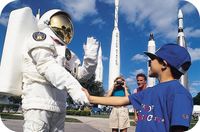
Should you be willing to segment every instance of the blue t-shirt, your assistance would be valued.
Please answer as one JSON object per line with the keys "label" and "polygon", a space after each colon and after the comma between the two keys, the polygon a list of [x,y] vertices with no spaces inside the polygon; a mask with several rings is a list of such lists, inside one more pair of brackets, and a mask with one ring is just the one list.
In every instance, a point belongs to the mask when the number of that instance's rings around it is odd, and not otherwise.
{"label": "blue t-shirt", "polygon": [[172,80],[174,81],[170,81],[162,83],[161,83],[151,88],[148,88],[138,93],[130,95],[129,99],[134,108],[138,111],[138,120],[136,130],[136,132],[169,132],[171,126],[182,126],[189,127],[193,108],[193,103],[191,94],[180,84],[178,80]]}

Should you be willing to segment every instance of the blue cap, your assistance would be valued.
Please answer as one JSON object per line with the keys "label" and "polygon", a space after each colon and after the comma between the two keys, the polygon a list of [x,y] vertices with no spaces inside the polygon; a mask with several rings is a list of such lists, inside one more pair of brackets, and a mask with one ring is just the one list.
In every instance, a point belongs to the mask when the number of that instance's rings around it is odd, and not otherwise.
{"label": "blue cap", "polygon": [[170,43],[163,45],[162,47],[155,52],[155,54],[148,52],[143,52],[152,60],[156,58],[160,58],[164,60],[171,66],[178,70],[181,74],[184,74],[189,68],[191,64],[191,59],[190,55],[187,50],[183,47],[179,46],[181,45]]}

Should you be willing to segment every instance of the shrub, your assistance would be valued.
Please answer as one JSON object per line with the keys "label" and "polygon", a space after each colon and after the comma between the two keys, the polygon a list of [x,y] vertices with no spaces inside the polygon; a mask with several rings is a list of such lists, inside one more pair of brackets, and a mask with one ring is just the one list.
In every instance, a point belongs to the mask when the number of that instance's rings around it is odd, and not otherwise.
{"label": "shrub", "polygon": [[85,116],[90,116],[90,110],[66,110],[66,114],[68,115],[72,115]]}
{"label": "shrub", "polygon": [[81,116],[90,116],[90,111],[86,110],[82,110],[84,111],[81,111]]}

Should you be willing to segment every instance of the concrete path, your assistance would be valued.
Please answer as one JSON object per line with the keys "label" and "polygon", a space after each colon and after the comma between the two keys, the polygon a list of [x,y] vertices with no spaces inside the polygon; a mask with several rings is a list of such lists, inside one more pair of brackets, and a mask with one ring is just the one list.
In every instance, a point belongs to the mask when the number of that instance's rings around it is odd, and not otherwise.
{"label": "concrete path", "polygon": [[[74,118],[79,120],[83,122],[83,123],[93,127],[94,128],[102,132],[111,132],[111,129],[109,127],[109,119],[107,118],[96,118],[92,117],[76,116],[71,116],[67,115],[66,117],[70,118]],[[132,126],[128,129],[128,132],[135,132],[135,128],[136,127]]]}
{"label": "concrete path", "polygon": [[[81,123],[75,123],[65,122],[65,132],[80,132],[78,131],[85,132],[111,132],[111,129],[109,127],[109,120],[106,118],[96,118],[92,117],[74,116],[66,116],[68,117],[77,119],[83,122]],[[22,132],[23,130],[22,126],[23,126],[24,121],[22,120],[3,119],[1,119],[3,124],[6,125],[7,128],[16,132]],[[0,124],[0,132],[10,132],[12,131],[8,131],[10,130],[5,131],[5,127],[4,130],[2,124]],[[128,132],[135,132],[135,127],[131,126],[128,130]]]}
{"label": "concrete path", "polygon": [[[3,122],[5,126],[2,126],[2,124],[0,126],[0,132],[23,132],[23,126],[22,128],[24,121],[22,120],[18,120],[6,119],[2,119],[2,122]],[[73,123],[65,122],[65,132],[80,132],[78,131],[85,132],[100,132],[100,131],[84,123]],[[7,128],[4,127],[6,126]]]}

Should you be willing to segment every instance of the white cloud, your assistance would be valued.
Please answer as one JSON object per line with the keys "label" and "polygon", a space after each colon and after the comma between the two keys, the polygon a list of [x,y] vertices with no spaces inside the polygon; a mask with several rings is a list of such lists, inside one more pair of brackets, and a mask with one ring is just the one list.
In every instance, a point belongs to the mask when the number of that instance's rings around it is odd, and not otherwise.
{"label": "white cloud", "polygon": [[128,85],[132,85],[136,84],[136,81],[134,76],[129,76],[129,77],[125,79]]}
{"label": "white cloud", "polygon": [[197,95],[199,91],[194,87],[190,86],[189,89],[189,91],[193,97]]}
{"label": "white cloud", "polygon": [[189,14],[195,11],[195,7],[191,4],[188,3],[184,5],[181,9],[183,12],[183,14]]}
{"label": "white cloud", "polygon": [[[138,0],[121,0],[120,3],[120,13],[121,13],[125,16],[127,23],[132,24],[133,24],[138,27],[148,30],[150,30],[146,32],[153,32],[155,35],[158,34],[168,39],[175,40],[177,35],[177,17],[179,4],[180,0],[165,0],[167,1],[159,0],[140,0],[138,3]],[[199,37],[199,35],[200,29],[186,28],[186,31],[187,37]],[[182,9],[184,14],[189,14],[196,10],[195,9],[191,4],[187,4],[182,7]],[[103,3],[113,4],[115,0],[107,0]],[[147,28],[145,28],[148,24],[150,28],[151,26],[151,29]],[[104,0],[99,0],[102,1]]]}
{"label": "white cloud", "polygon": [[100,18],[99,18],[94,19],[91,23],[91,25],[97,25],[101,30],[103,26],[106,22],[102,19]]}
{"label": "white cloud", "polygon": [[4,26],[7,26],[8,20],[8,14],[6,13],[7,14],[3,13],[0,18],[0,24]]}
{"label": "white cloud", "polygon": [[131,73],[135,76],[140,73],[145,73],[144,70],[145,69],[138,69],[133,72]]}
{"label": "white cloud", "polygon": [[143,55],[139,54],[134,55],[131,59],[133,61],[138,61],[142,62],[147,61],[147,57]]}
{"label": "white cloud", "polygon": [[150,0],[152,1],[146,0],[140,0],[140,2],[137,1],[139,0],[122,0],[124,1],[120,1],[121,7],[121,11],[126,17],[128,23],[132,23],[137,26],[139,27],[143,27],[145,23],[146,24],[148,24],[153,28],[149,30],[153,30],[154,34],[159,33],[163,33],[161,34],[166,36],[165,37],[169,38],[174,39],[177,33],[176,23],[175,23],[177,19],[177,14],[178,0],[169,0],[165,1],[159,0]]}
{"label": "white cloud", "polygon": [[105,61],[109,60],[108,59],[108,57],[102,56],[102,60]]}
{"label": "white cloud", "polygon": [[200,86],[200,81],[193,81],[191,85],[192,86]]}
{"label": "white cloud", "polygon": [[100,18],[97,18],[93,20],[91,24],[94,25],[100,24],[101,25],[105,24],[105,21]]}
{"label": "white cloud", "polygon": [[188,50],[191,56],[192,61],[199,61],[200,59],[200,48],[193,48],[195,49],[188,47]]}
{"label": "white cloud", "polygon": [[185,28],[184,30],[186,37],[199,37],[200,35],[200,29],[195,29],[192,27],[187,27],[189,28]]}
{"label": "white cloud", "polygon": [[74,19],[75,20],[79,21],[83,19],[85,17],[89,15],[93,15],[97,14],[96,5],[96,0],[58,0],[64,7],[64,9],[70,13]]}
{"label": "white cloud", "polygon": [[132,86],[137,84],[136,79],[136,75],[140,73],[145,73],[143,69],[138,69],[136,70],[130,73],[132,74],[125,79],[127,83],[127,84]]}
{"label": "white cloud", "polygon": [[197,95],[200,91],[198,89],[200,85],[200,80],[196,80],[198,81],[192,81],[189,87],[189,90],[193,97]]}

